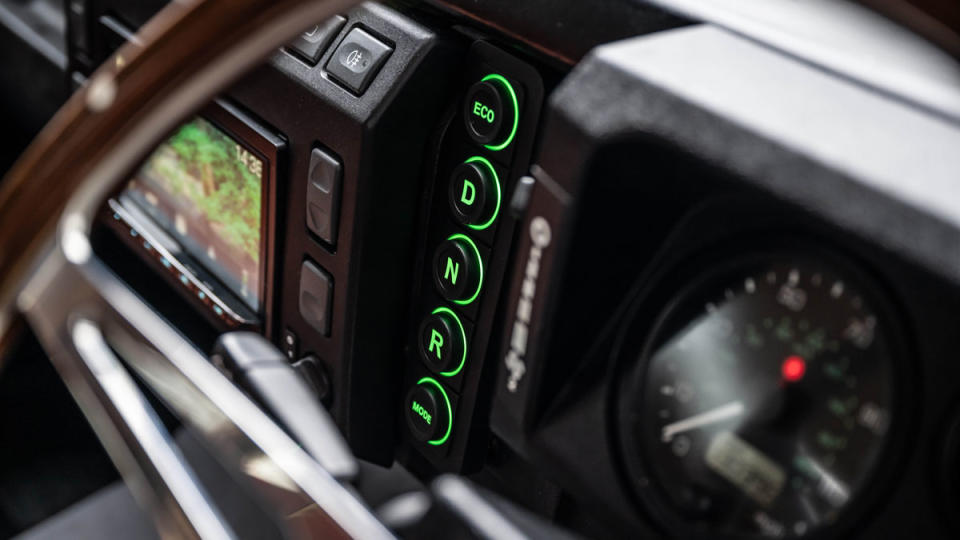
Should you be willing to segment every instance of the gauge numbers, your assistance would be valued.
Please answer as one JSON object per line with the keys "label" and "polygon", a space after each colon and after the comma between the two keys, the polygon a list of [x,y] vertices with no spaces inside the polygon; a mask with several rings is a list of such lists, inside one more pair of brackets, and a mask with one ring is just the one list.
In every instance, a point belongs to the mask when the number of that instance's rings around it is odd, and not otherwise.
{"label": "gauge numbers", "polygon": [[701,531],[732,536],[799,538],[834,523],[862,490],[877,463],[889,432],[893,394],[893,353],[883,324],[864,295],[863,284],[850,280],[822,263],[783,257],[743,265],[682,296],[663,317],[642,361],[642,391],[633,400],[635,423],[629,429],[649,479],[684,522],[697,524]]}

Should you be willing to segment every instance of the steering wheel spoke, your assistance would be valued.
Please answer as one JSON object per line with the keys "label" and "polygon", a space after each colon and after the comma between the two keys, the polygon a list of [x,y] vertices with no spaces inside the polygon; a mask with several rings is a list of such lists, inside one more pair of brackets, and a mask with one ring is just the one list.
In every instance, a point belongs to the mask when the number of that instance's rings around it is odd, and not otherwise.
{"label": "steering wheel spoke", "polygon": [[[19,305],[124,478],[142,504],[152,510],[160,531],[189,537],[218,538],[235,536],[232,524],[223,516],[232,514],[217,503],[231,498],[219,496],[224,486],[207,487],[180,450],[174,437],[164,426],[132,374],[173,412],[187,428],[250,488],[252,498],[266,502],[283,526],[302,536],[378,538],[392,536],[347,485],[341,484],[177,331],[86,249],[74,245],[51,250],[41,268],[20,294]],[[71,261],[70,253],[88,253],[88,259]],[[68,237],[66,242],[83,240]]]}

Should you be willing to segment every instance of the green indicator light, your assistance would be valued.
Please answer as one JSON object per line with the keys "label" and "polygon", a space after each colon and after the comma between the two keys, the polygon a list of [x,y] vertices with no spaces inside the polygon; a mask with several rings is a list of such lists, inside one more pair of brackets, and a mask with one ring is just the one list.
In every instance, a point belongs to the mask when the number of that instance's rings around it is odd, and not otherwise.
{"label": "green indicator light", "polygon": [[[433,351],[438,360],[442,360],[442,349],[444,340],[442,334],[435,329],[431,329],[431,335],[428,349],[428,353]],[[434,352],[434,348],[437,350]]]}
{"label": "green indicator light", "polygon": [[460,363],[456,368],[450,371],[440,373],[441,376],[452,377],[458,374],[463,368],[466,362],[468,346],[464,327],[460,319],[456,313],[450,309],[445,307],[437,307],[431,314],[435,315],[441,313],[446,314],[453,318],[458,328],[462,338],[463,347],[463,351]]}
{"label": "green indicator light", "polygon": [[421,405],[417,402],[413,400],[412,406],[412,410],[424,419],[424,420],[428,425],[432,425],[432,418],[428,411]]}
{"label": "green indicator light", "polygon": [[446,265],[444,275],[444,279],[449,280],[451,284],[456,285],[457,280],[459,271],[459,263],[454,262],[451,257],[447,257]]}
{"label": "green indicator light", "polygon": [[468,179],[464,179],[462,192],[460,197],[460,201],[465,205],[472,206],[475,200],[476,193],[476,189],[474,184]]}
{"label": "green indicator light", "polygon": [[514,112],[513,124],[510,132],[505,141],[498,145],[484,145],[488,150],[497,151],[504,149],[512,142],[517,130],[519,119],[519,109],[517,96],[512,86],[506,78],[498,74],[489,74],[480,81],[485,82],[489,80],[494,80],[504,85],[510,97]]}
{"label": "green indicator light", "polygon": [[467,236],[463,234],[454,234],[447,238],[447,241],[452,241],[461,240],[468,244],[475,254],[479,270],[479,277],[476,290],[470,298],[463,300],[454,300],[454,303],[461,305],[468,305],[477,299],[481,290],[483,283],[483,263],[481,259],[479,251],[475,243]]}
{"label": "green indicator light", "polygon": [[441,384],[431,377],[423,377],[417,382],[417,386],[425,383],[434,385],[440,392],[445,402],[448,414],[448,425],[445,434],[439,439],[432,440],[428,441],[428,444],[436,446],[444,444],[448,439],[452,430],[453,417],[452,414],[452,408],[447,393]]}
{"label": "green indicator light", "polygon": [[[471,224],[468,227],[475,230],[484,230],[491,226],[497,218],[501,204],[501,188],[498,176],[492,164],[485,158],[481,156],[475,156],[466,160],[465,163],[479,163],[487,168],[493,179],[495,194],[495,208],[490,218],[484,223],[475,225]],[[465,187],[464,193],[467,192]]]}
{"label": "green indicator light", "polygon": [[495,111],[478,101],[474,101],[473,114],[485,120],[489,123],[493,123],[495,118]]}

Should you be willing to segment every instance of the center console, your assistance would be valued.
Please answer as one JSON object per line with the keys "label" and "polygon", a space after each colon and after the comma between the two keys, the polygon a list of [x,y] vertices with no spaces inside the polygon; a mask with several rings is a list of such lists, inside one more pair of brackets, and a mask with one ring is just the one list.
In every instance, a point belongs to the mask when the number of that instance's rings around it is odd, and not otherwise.
{"label": "center console", "polygon": [[[198,322],[191,330],[202,345],[228,329],[253,329],[273,340],[326,404],[358,457],[388,465],[398,456],[416,470],[476,471],[482,465],[489,436],[486,426],[494,371],[485,360],[498,334],[494,324],[516,223],[509,199],[530,165],[544,92],[540,73],[523,60],[476,35],[453,31],[444,33],[386,7],[369,3],[307,30],[170,137],[103,209],[102,250],[116,253],[117,266],[131,250],[142,270],[118,273],[143,275],[147,297],[171,318],[188,313]],[[119,6],[102,6],[100,12],[85,14],[89,23],[84,50],[94,65],[126,40],[136,41],[134,20]],[[76,81],[82,81],[86,66],[77,61]]]}
{"label": "center console", "polygon": [[405,351],[405,396],[402,406],[403,453],[426,458],[434,467],[443,470],[479,469],[486,452],[485,426],[493,367],[485,361],[494,332],[494,318],[500,308],[500,292],[513,238],[516,216],[511,214],[510,197],[529,166],[544,88],[536,70],[493,46],[479,40],[468,49],[455,96],[450,103],[437,156],[426,185],[414,275]]}

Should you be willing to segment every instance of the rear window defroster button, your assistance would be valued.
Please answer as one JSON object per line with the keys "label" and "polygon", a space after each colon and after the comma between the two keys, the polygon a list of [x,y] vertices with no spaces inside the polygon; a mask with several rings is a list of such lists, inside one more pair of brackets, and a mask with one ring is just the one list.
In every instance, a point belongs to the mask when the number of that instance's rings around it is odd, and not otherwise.
{"label": "rear window defroster button", "polygon": [[338,82],[344,85],[357,94],[362,94],[367,88],[393,50],[391,46],[387,45],[360,28],[354,27],[343,40],[329,60],[326,66],[327,72]]}

